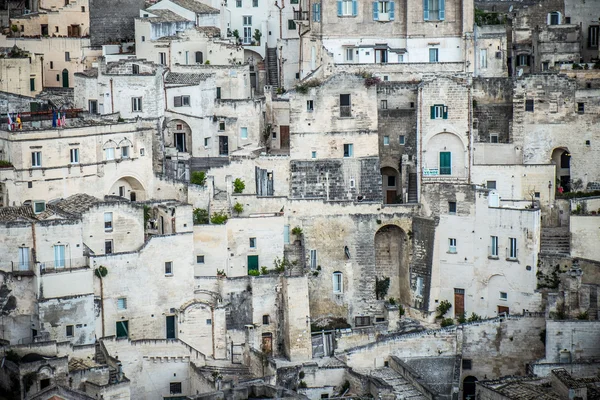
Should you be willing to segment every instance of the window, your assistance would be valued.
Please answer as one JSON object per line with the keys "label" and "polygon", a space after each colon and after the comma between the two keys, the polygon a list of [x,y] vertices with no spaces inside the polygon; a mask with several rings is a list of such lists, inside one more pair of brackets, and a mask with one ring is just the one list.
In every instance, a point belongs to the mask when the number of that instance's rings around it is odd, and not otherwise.
{"label": "window", "polygon": [[314,270],[315,269],[317,268],[317,250],[313,249],[311,249],[309,254],[310,256],[310,268]]}
{"label": "window", "polygon": [[585,108],[585,104],[581,102],[578,102],[577,105],[577,110],[579,114],[584,114]]}
{"label": "window", "polygon": [[565,17],[565,24],[571,24],[571,17]]}
{"label": "window", "polygon": [[200,51],[196,51],[195,54],[195,62],[198,64],[202,64],[203,62],[203,53]]}
{"label": "window", "polygon": [[33,204],[34,213],[37,214],[44,212],[46,208],[45,202],[43,201],[34,201]]}
{"label": "window", "polygon": [[218,130],[221,131],[225,131],[225,123],[224,121],[220,121],[219,123],[219,127]]}
{"label": "window", "polygon": [[388,137],[387,135],[383,137],[383,144],[385,145],[389,145],[389,135]]}
{"label": "window", "polygon": [[333,273],[333,293],[339,294],[343,293],[343,275],[341,272],[337,271]]}
{"label": "window", "polygon": [[45,389],[45,388],[50,386],[51,382],[52,381],[48,378],[46,379],[41,379],[40,382],[40,390]]}
{"label": "window", "polygon": [[370,326],[370,317],[368,316],[362,316],[358,317],[355,317],[355,326],[357,327],[366,326]]}
{"label": "window", "polygon": [[65,245],[55,245],[54,248],[54,264],[55,268],[64,268],[65,266]]}
{"label": "window", "polygon": [[399,144],[401,145],[405,145],[405,135],[400,135],[399,138]]}
{"label": "window", "polygon": [[569,153],[565,152],[564,151],[561,155],[560,162],[561,169],[566,169],[570,168],[570,159],[571,157]]}
{"label": "window", "polygon": [[258,0],[253,0],[252,5],[253,7],[257,7],[259,6],[258,4]]}
{"label": "window", "polygon": [[487,181],[486,184],[487,189],[491,189],[495,190],[497,188],[496,185],[496,181]]}
{"label": "window", "polygon": [[387,100],[381,100],[380,103],[380,108],[383,109],[387,109],[388,107]]}
{"label": "window", "polygon": [[540,192],[534,192],[534,197],[536,198],[540,198]]}
{"label": "window", "polygon": [[[166,65],[167,63],[166,53],[164,52],[159,52],[159,64],[162,65]],[[139,74],[139,66],[136,73],[136,69],[134,68],[134,74]],[[133,66],[136,67],[138,66],[136,65]]]}
{"label": "window", "polygon": [[217,99],[221,99],[221,87],[217,87],[216,90],[216,97]]}
{"label": "window", "polygon": [[50,61],[50,69],[53,69],[54,65],[53,66],[53,61]]}
{"label": "window", "polygon": [[90,114],[98,114],[98,101],[96,100],[89,100],[88,103],[88,110]]}
{"label": "window", "polygon": [[105,240],[105,254],[112,254],[113,252],[113,241],[111,240]]}
{"label": "window", "polygon": [[112,231],[113,227],[113,213],[111,212],[105,212],[104,215],[104,228],[105,232],[109,232]]}
{"label": "window", "polygon": [[66,336],[69,337],[73,337],[74,335],[74,326],[72,325],[67,325],[66,328]]}
{"label": "window", "polygon": [[591,48],[598,48],[599,44],[599,36],[600,26],[596,25],[590,25],[588,29],[588,47]]}
{"label": "window", "polygon": [[66,62],[70,61],[70,52],[65,52],[65,61],[68,61]]}
{"label": "window", "polygon": [[351,95],[349,94],[341,94],[340,97],[340,117],[351,117]]}
{"label": "window", "polygon": [[338,16],[355,16],[357,15],[358,7],[357,0],[338,0],[337,3],[337,10]]}
{"label": "window", "polygon": [[60,74],[57,74],[56,77],[56,81],[59,82],[60,80]]}
{"label": "window", "polygon": [[500,292],[500,300],[502,300],[506,301],[508,298],[507,292]]}
{"label": "window", "polygon": [[114,155],[115,148],[111,147],[104,149],[105,156],[105,160],[114,160],[115,156]]}
{"label": "window", "polygon": [[352,157],[353,155],[353,144],[344,144],[344,157]]}
{"label": "window", "polygon": [[145,42],[145,36],[141,36],[141,41],[144,42]]}
{"label": "window", "polygon": [[175,96],[174,99],[174,107],[180,107],[185,106],[189,107],[190,105],[190,97],[189,95],[186,95],[182,96]]}
{"label": "window", "polygon": [[529,66],[530,64],[530,56],[526,54],[522,54],[517,56],[517,66]]}
{"label": "window", "polygon": [[439,167],[439,174],[442,175],[452,175],[452,171],[451,152],[440,152],[439,160],[440,158]]}
{"label": "window", "polygon": [[237,8],[241,8],[242,6],[242,0],[236,0],[236,6]]}
{"label": "window", "polygon": [[490,134],[490,143],[498,143],[498,134]]}
{"label": "window", "polygon": [[81,6],[81,12],[85,12],[85,6]]}
{"label": "window", "polygon": [[373,2],[373,20],[378,21],[393,21],[395,12],[395,5],[394,1],[383,0],[379,1]]}
{"label": "window", "polygon": [[269,325],[270,323],[270,319],[269,315],[263,315],[262,320],[262,324],[265,325]]}
{"label": "window", "polygon": [[548,24],[551,25],[559,25],[561,22],[561,14],[558,12],[552,12],[548,14]]}
{"label": "window", "polygon": [[124,158],[129,158],[129,146],[122,146],[121,149],[121,157]]}
{"label": "window", "polygon": [[123,310],[127,309],[127,298],[123,297],[117,299],[117,309],[119,310]]}
{"label": "window", "polygon": [[30,91],[35,91],[35,78],[30,78]]}
{"label": "window", "polygon": [[526,100],[525,107],[525,111],[530,112],[534,112],[534,100]]}
{"label": "window", "polygon": [[206,319],[206,325],[212,325],[212,319]]}
{"label": "window", "polygon": [[436,48],[430,48],[429,51],[429,62],[432,63],[437,62],[439,61],[438,56],[438,49]]}
{"label": "window", "polygon": [[205,256],[203,255],[197,255],[197,264],[204,264],[205,262]]}
{"label": "window", "polygon": [[19,270],[28,270],[30,265],[29,261],[30,249],[27,247],[20,247],[19,250]]}
{"label": "window", "polygon": [[472,360],[468,359],[462,359],[462,369],[465,370],[471,370],[472,368]]}
{"label": "window", "polygon": [[549,61],[548,63],[547,61],[542,63],[542,71],[549,71]]}
{"label": "window", "polygon": [[311,154],[311,158],[316,159],[317,157],[317,151],[312,151]]}
{"label": "window", "polygon": [[435,105],[430,107],[430,115],[431,119],[447,119],[448,117],[448,107],[443,105]]}
{"label": "window", "polygon": [[142,110],[142,97],[136,97],[132,98],[132,112],[141,112]]}
{"label": "window", "polygon": [[354,61],[353,60],[354,52],[354,48],[350,47],[348,47],[344,49],[345,55],[345,61],[350,62]]}
{"label": "window", "polygon": [[116,337],[119,338],[127,338],[129,334],[128,329],[128,321],[126,320],[116,321]]}
{"label": "window", "polygon": [[307,112],[313,112],[314,110],[314,101],[312,100],[307,100]]}
{"label": "window", "polygon": [[250,44],[252,40],[252,16],[243,16],[243,43],[246,44]]}
{"label": "window", "polygon": [[119,196],[121,197],[125,197],[125,186],[119,186],[118,191],[119,189]]}
{"label": "window", "polygon": [[480,68],[485,69],[487,68],[487,49],[480,49]]}
{"label": "window", "polygon": [[517,239],[515,238],[509,238],[509,259],[516,259],[517,257]]}
{"label": "window", "polygon": [[272,133],[272,138],[273,140],[277,139],[277,133],[278,132],[274,131]]}
{"label": "window", "polygon": [[290,226],[288,225],[284,225],[284,233],[283,231],[284,237],[284,244],[289,244],[290,242]]}
{"label": "window", "polygon": [[293,19],[289,19],[288,22],[288,30],[294,30],[296,29],[296,25]]}
{"label": "window", "polygon": [[73,164],[79,163],[79,152],[78,148],[73,148],[71,149],[70,150],[70,163]]}
{"label": "window", "polygon": [[313,22],[320,22],[321,18],[321,3],[314,3],[312,6],[312,11],[313,11],[312,15],[313,19]]}
{"label": "window", "polygon": [[204,138],[204,147],[207,148],[209,147],[209,139],[211,138]]}
{"label": "window", "polygon": [[448,206],[449,214],[456,214],[457,209],[457,205],[455,201],[450,201],[449,203],[448,201]]}
{"label": "window", "polygon": [[173,273],[173,265],[172,261],[167,261],[169,262],[165,262],[165,275],[172,275]]}
{"label": "window", "polygon": [[247,127],[242,127],[240,133],[241,140],[242,139],[248,139],[248,131]]}
{"label": "window", "polygon": [[256,248],[256,244],[257,242],[255,237],[251,237],[253,238],[249,238],[249,246],[251,249],[255,249]]}
{"label": "window", "polygon": [[456,253],[457,251],[456,247],[456,243],[457,243],[455,238],[449,238],[449,248],[448,252],[451,253]]}
{"label": "window", "polygon": [[36,152],[32,152],[32,162],[31,166],[34,167],[41,167],[42,165],[42,155],[41,151],[34,151]]}
{"label": "window", "polygon": [[416,286],[415,295],[417,296],[421,296],[423,295],[424,281],[423,277],[418,276],[416,282]]}
{"label": "window", "polygon": [[396,177],[392,175],[388,175],[390,176],[387,176],[387,186],[390,187],[395,187],[396,185]]}
{"label": "window", "polygon": [[423,19],[426,21],[436,21],[445,19],[445,0],[423,0]]}
{"label": "window", "polygon": [[498,257],[498,237],[496,236],[491,236],[491,241],[490,250],[489,255],[490,253],[490,257]]}

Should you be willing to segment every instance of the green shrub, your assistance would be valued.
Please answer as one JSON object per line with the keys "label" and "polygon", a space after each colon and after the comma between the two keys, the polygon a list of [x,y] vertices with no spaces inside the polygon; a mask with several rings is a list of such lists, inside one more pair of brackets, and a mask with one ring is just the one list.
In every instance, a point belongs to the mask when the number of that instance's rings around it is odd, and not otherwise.
{"label": "green shrub", "polygon": [[297,226],[292,229],[291,233],[296,236],[301,236],[303,233],[303,229],[298,226]]}
{"label": "green shrub", "polygon": [[388,299],[388,303],[391,305],[396,305],[396,301],[395,298],[391,297]]}
{"label": "green shrub", "polygon": [[314,78],[299,84],[295,86],[295,88],[297,92],[302,94],[306,94],[310,88],[317,87],[321,85],[321,81],[318,79]]}
{"label": "green shrub", "polygon": [[460,324],[465,324],[463,323],[467,322],[466,313],[463,313],[458,316],[457,321]]}
{"label": "green shrub", "polygon": [[482,317],[477,314],[473,312],[472,312],[470,317],[468,318],[468,322],[474,322],[481,321],[482,319]]}
{"label": "green shrub", "polygon": [[221,269],[217,269],[217,276],[222,276],[222,277],[226,276],[226,275],[224,271],[224,270]]}
{"label": "green shrub", "polygon": [[454,320],[451,318],[446,318],[441,321],[441,327],[445,327],[454,325]]}
{"label": "green shrub", "polygon": [[242,179],[238,178],[236,178],[233,184],[234,188],[234,193],[242,193],[245,188],[245,183]]}
{"label": "green shrub", "polygon": [[4,160],[0,160],[0,168],[4,168],[13,167],[13,165],[10,161]]}
{"label": "green shrub", "polygon": [[202,171],[195,171],[191,173],[190,183],[197,185],[204,186],[206,182],[206,172]]}
{"label": "green shrub", "polygon": [[400,317],[404,316],[405,314],[405,308],[401,305],[403,304],[399,304],[398,307]]}
{"label": "green shrub", "polygon": [[209,222],[209,218],[208,211],[204,209],[197,208],[193,210],[193,222],[195,225],[208,224]]}
{"label": "green shrub", "polygon": [[379,278],[376,277],[376,283],[375,287],[376,295],[376,299],[384,299],[387,294],[389,287],[390,283],[390,279],[389,277],[385,277]]}
{"label": "green shrub", "polygon": [[277,257],[274,261],[274,268],[277,273],[281,273],[285,272],[286,268],[287,268],[293,265],[290,262],[284,258],[283,260]]}
{"label": "green shrub", "polygon": [[238,216],[244,211],[244,208],[242,204],[238,202],[237,201],[233,207],[234,212],[235,211]]}
{"label": "green shrub", "polygon": [[260,274],[261,273],[257,270],[250,270],[249,272],[248,270],[248,275],[251,276],[259,276]]}
{"label": "green shrub", "polygon": [[228,218],[227,214],[221,212],[219,213],[213,213],[210,220],[212,224],[216,224],[219,225],[224,224],[227,222]]}
{"label": "green shrub", "polygon": [[95,269],[95,275],[100,278],[104,278],[108,273],[108,272],[107,268],[103,266],[99,266],[99,267]]}
{"label": "green shrub", "polygon": [[299,384],[299,388],[307,388],[307,385],[305,381],[301,380]]}
{"label": "green shrub", "polygon": [[438,313],[438,314],[437,318],[441,318],[445,315],[447,311],[449,311],[452,306],[450,302],[446,300],[442,300],[436,310]]}
{"label": "green shrub", "polygon": [[269,272],[266,266],[261,266],[260,271],[261,275],[267,275]]}
{"label": "green shrub", "polygon": [[587,311],[585,311],[580,313],[579,313],[576,318],[579,320],[589,320],[589,315]]}

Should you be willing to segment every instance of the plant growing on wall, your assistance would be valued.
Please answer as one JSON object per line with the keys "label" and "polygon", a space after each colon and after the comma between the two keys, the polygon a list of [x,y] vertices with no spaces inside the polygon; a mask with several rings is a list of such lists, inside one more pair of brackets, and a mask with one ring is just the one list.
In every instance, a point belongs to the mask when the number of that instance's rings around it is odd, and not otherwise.
{"label": "plant growing on wall", "polygon": [[441,327],[445,327],[454,325],[454,320],[451,318],[446,318],[441,321]]}
{"label": "plant growing on wall", "polygon": [[225,277],[226,275],[224,271],[225,270],[219,269],[217,269],[217,276],[220,277]]}
{"label": "plant growing on wall", "polygon": [[449,311],[452,306],[450,302],[446,300],[442,300],[436,309],[436,310],[438,314],[436,318],[441,318]]}
{"label": "plant growing on wall", "polygon": [[253,36],[254,40],[256,41],[256,45],[259,46],[260,46],[260,42],[262,37],[262,34],[259,29],[255,29]]}
{"label": "plant growing on wall", "polygon": [[193,221],[195,225],[208,224],[209,222],[209,218],[208,211],[204,209],[197,208],[193,210]]}
{"label": "plant growing on wall", "polygon": [[245,188],[245,183],[242,179],[238,178],[237,177],[233,183],[234,189],[234,193],[242,193]]}
{"label": "plant growing on wall", "polygon": [[238,202],[237,201],[233,207],[234,212],[235,211],[238,216],[244,211],[244,208],[242,204]]}
{"label": "plant growing on wall", "polygon": [[400,317],[404,316],[405,314],[405,310],[403,306],[401,305],[403,304],[399,304],[398,307]]}
{"label": "plant growing on wall", "polygon": [[204,186],[206,182],[206,172],[202,171],[195,171],[191,173],[190,183],[197,185]]}
{"label": "plant growing on wall", "polygon": [[233,36],[238,40],[240,39],[239,32],[236,28],[232,33]]}
{"label": "plant growing on wall", "polygon": [[269,272],[266,266],[261,266],[260,271],[261,275],[267,275]]}
{"label": "plant growing on wall", "polygon": [[99,267],[95,269],[95,275],[100,278],[104,278],[108,273],[108,272],[107,268],[103,266],[99,266]]}
{"label": "plant growing on wall", "polygon": [[457,317],[457,321],[459,324],[463,324],[467,322],[467,320],[466,313],[462,313]]}
{"label": "plant growing on wall", "polygon": [[477,314],[473,312],[472,312],[470,317],[469,317],[467,321],[470,322],[474,322],[481,321],[482,319],[482,317]]}
{"label": "plant growing on wall", "polygon": [[299,238],[303,233],[302,229],[298,226],[297,226],[293,228],[291,232],[292,234]]}
{"label": "plant growing on wall", "polygon": [[295,88],[297,92],[302,94],[306,94],[310,88],[317,87],[321,85],[321,82],[318,78],[314,78],[307,81],[300,83],[299,84],[295,86]]}
{"label": "plant growing on wall", "polygon": [[376,298],[377,300],[384,299],[388,292],[390,283],[390,279],[389,277],[377,278],[376,276],[376,282],[375,286]]}
{"label": "plant growing on wall", "polygon": [[396,301],[394,297],[390,297],[388,300],[388,303],[391,305],[396,305]]}
{"label": "plant growing on wall", "polygon": [[10,161],[4,160],[0,160],[0,168],[8,168],[13,167],[13,165]]}
{"label": "plant growing on wall", "polygon": [[219,225],[224,224],[227,222],[228,218],[227,214],[226,214],[222,212],[218,212],[220,213],[213,213],[210,220],[212,224],[216,224]]}
{"label": "plant growing on wall", "polygon": [[248,273],[249,276],[259,276],[260,274],[261,273],[257,270],[249,270]]}

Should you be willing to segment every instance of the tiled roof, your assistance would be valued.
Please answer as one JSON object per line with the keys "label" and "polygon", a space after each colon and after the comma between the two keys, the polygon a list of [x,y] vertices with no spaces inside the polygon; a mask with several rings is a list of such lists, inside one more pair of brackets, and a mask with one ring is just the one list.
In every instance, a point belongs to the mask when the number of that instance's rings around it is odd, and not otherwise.
{"label": "tiled roof", "polygon": [[47,209],[43,213],[35,214],[31,205],[23,205],[25,206],[7,207],[0,207],[0,221],[3,222],[26,221],[34,221],[46,219],[56,214],[51,210]]}
{"label": "tiled roof", "polygon": [[180,6],[196,13],[203,14],[217,14],[221,12],[218,9],[214,8],[195,0],[170,0],[174,3]]}
{"label": "tiled roof", "polygon": [[203,26],[196,27],[196,29],[200,32],[204,33],[207,37],[213,38],[220,37],[220,29],[216,27]]}
{"label": "tiled roof", "polygon": [[75,217],[80,216],[84,212],[88,210],[92,205],[101,201],[101,200],[92,196],[86,194],[80,193],[71,196],[65,199],[54,201],[48,204],[51,208]]}
{"label": "tiled roof", "polygon": [[170,84],[193,85],[197,84],[204,81],[211,76],[211,74],[199,73],[176,73],[170,72],[165,79],[165,83]]}
{"label": "tiled roof", "polygon": [[147,11],[157,17],[149,17],[149,20],[151,23],[184,22],[189,20],[177,14],[170,10],[164,9],[150,9]]}

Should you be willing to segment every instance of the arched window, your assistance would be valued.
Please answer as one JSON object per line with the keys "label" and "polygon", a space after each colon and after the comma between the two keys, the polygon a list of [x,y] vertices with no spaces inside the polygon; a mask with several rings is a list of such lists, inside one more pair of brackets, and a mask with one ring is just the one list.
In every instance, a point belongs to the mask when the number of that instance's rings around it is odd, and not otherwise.
{"label": "arched window", "polygon": [[561,13],[557,11],[556,12],[552,12],[548,14],[548,25],[560,25],[561,23]]}
{"label": "arched window", "polygon": [[342,272],[337,271],[333,273],[333,293],[343,293],[343,276]]}
{"label": "arched window", "polygon": [[104,153],[104,159],[107,160],[114,160],[115,158],[115,148],[118,147],[116,142],[112,141],[114,140],[109,140],[109,141],[105,143],[103,147]]}
{"label": "arched window", "polygon": [[203,63],[203,53],[200,51],[196,51],[195,53],[195,57],[196,63],[201,64]]}

